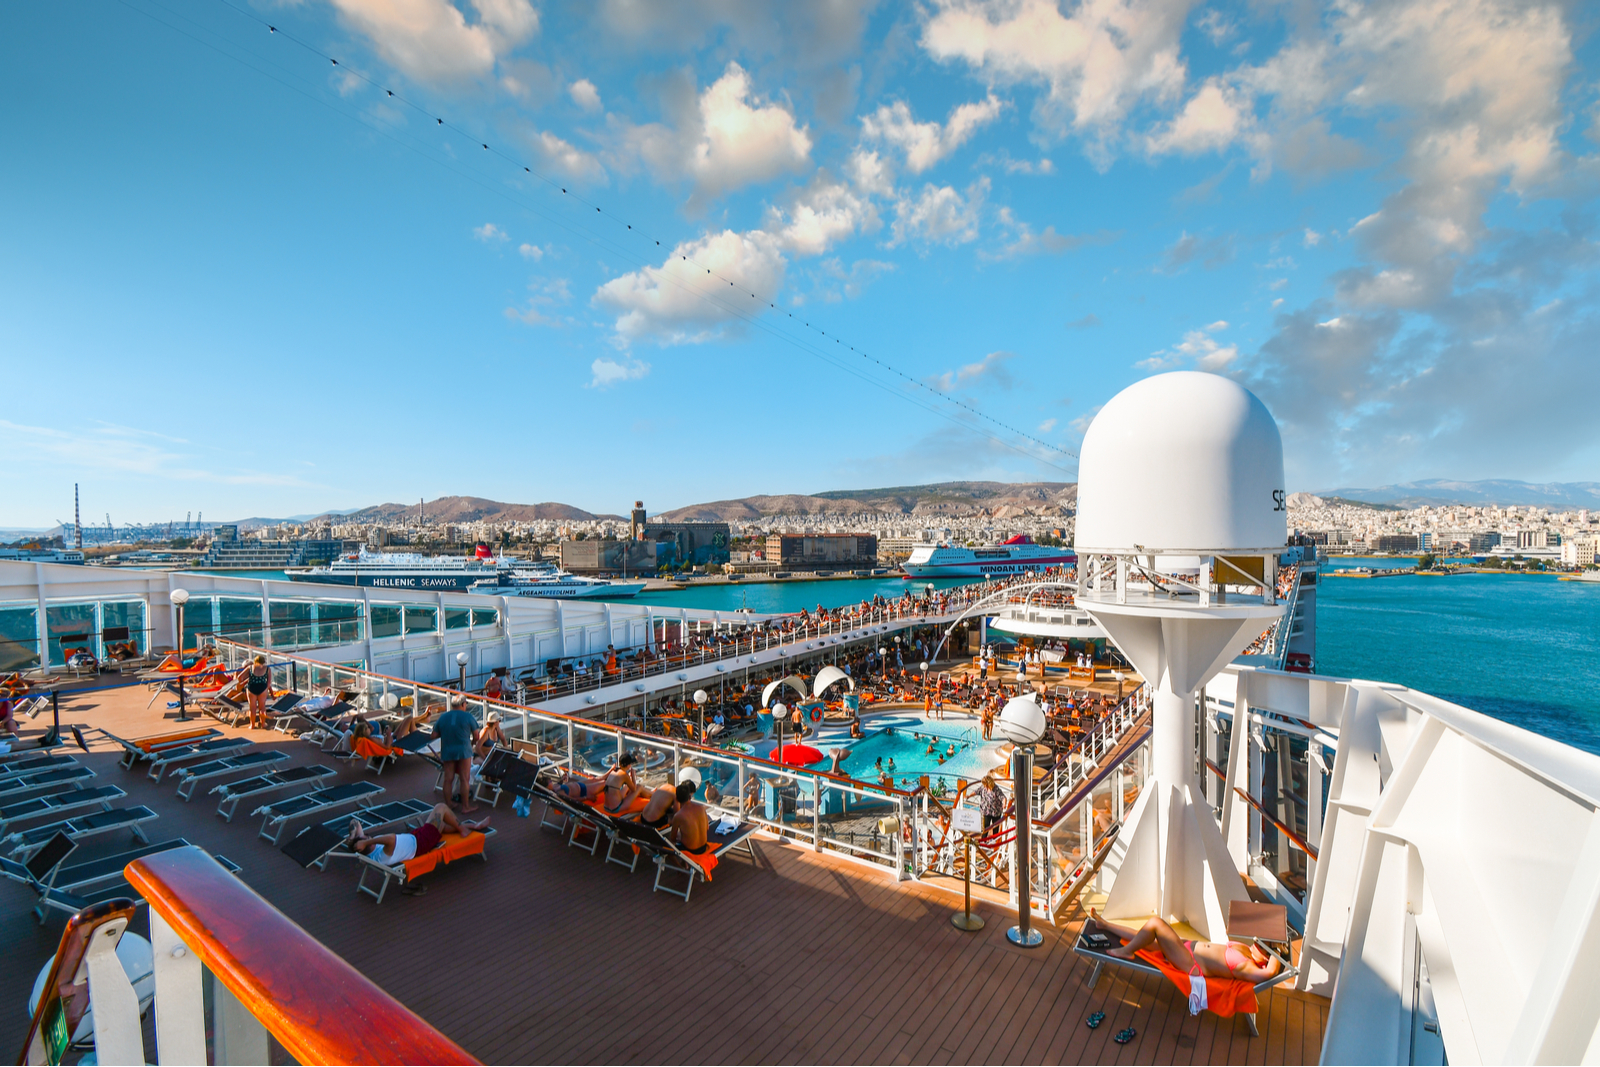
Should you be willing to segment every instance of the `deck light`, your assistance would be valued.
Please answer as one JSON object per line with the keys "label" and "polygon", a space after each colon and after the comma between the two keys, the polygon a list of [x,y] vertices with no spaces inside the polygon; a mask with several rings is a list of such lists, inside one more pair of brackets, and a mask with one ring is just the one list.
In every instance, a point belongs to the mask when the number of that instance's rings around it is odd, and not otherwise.
{"label": "deck light", "polygon": [[468,659],[466,652],[458,652],[455,658],[458,665],[458,689],[463,692],[466,690],[466,666]]}
{"label": "deck light", "polygon": [[[709,699],[707,692],[703,689],[697,689],[691,698],[699,708],[699,732],[697,736],[703,744],[705,731],[704,708]],[[721,665],[717,668],[721,670]]]}
{"label": "deck light", "polygon": [[[169,599],[176,607],[176,624],[177,632],[176,643],[181,667],[185,642],[184,633],[184,610],[190,595],[186,589],[179,588],[169,591]],[[180,668],[178,675],[178,710],[177,721],[188,721],[183,675]]]}
{"label": "deck light", "polygon": [[1021,947],[1034,947],[1042,943],[1042,934],[1031,928],[1031,819],[1030,804],[1033,781],[1033,747],[1044,734],[1046,724],[1043,712],[1034,695],[1014,697],[1005,705],[996,724],[999,733],[1013,743],[1012,766],[1016,826],[1014,867],[1018,893],[1018,925],[1007,930],[1007,940]]}

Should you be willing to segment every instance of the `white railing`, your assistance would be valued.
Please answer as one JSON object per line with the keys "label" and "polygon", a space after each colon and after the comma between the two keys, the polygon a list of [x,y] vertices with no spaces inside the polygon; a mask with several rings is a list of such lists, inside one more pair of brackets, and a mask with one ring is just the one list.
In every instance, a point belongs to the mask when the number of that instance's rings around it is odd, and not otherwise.
{"label": "white railing", "polygon": [[1141,685],[1136,691],[1128,696],[1093,728],[1074,751],[1071,756],[1059,756],[1051,774],[1035,783],[1033,791],[1034,811],[1047,816],[1050,806],[1077,787],[1090,776],[1103,758],[1117,747],[1129,728],[1148,710],[1150,701],[1148,686]]}

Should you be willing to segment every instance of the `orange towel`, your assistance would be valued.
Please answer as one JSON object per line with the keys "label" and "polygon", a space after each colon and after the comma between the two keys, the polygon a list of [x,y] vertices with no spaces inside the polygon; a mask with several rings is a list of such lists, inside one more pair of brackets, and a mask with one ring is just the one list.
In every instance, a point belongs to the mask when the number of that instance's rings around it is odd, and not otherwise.
{"label": "orange towel", "polygon": [[445,834],[439,847],[427,853],[403,862],[408,882],[429,873],[438,867],[464,857],[482,854],[485,849],[487,838],[482,832],[472,831],[467,833]]}
{"label": "orange towel", "polygon": [[353,748],[354,754],[358,757],[367,759],[389,757],[397,758],[403,754],[403,750],[386,747],[380,742],[370,737],[363,737],[356,739]]}
{"label": "orange towel", "polygon": [[[1258,1012],[1258,1003],[1253,984],[1242,979],[1218,978],[1207,975],[1206,979],[1207,1009],[1221,1017],[1230,1017],[1238,1012],[1253,1013]],[[1189,975],[1186,971],[1173,965],[1157,947],[1151,946],[1138,951],[1137,956],[1143,961],[1155,966],[1174,984],[1186,1000],[1191,990]]]}
{"label": "orange towel", "polygon": [[189,740],[208,738],[212,731],[209,727],[178,732],[141,739],[136,739],[132,743],[142,751],[149,752],[157,747]]}
{"label": "orange towel", "polygon": [[719,862],[715,854],[709,850],[703,854],[695,854],[683,849],[683,854],[692,862],[699,866],[708,882],[712,880],[712,872]]}
{"label": "orange towel", "polygon": [[585,801],[586,805],[608,815],[615,817],[624,817],[642,812],[649,806],[649,796],[636,796],[622,811],[614,812],[604,806],[603,795],[595,801]]}

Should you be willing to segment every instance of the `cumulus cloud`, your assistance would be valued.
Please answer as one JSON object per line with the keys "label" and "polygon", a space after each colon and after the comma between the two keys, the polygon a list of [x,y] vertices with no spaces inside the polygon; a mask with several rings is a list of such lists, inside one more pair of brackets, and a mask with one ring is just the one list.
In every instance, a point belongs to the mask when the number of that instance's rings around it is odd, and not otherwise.
{"label": "cumulus cloud", "polygon": [[528,285],[528,296],[521,307],[508,307],[503,310],[506,317],[530,325],[556,325],[561,321],[552,314],[554,309],[570,302],[571,294],[568,280],[564,278],[533,278]]}
{"label": "cumulus cloud", "polygon": [[690,205],[701,207],[722,193],[802,170],[809,162],[813,142],[806,126],[797,125],[793,112],[782,103],[765,100],[756,94],[749,74],[738,64],[729,62],[723,75],[699,94],[674,125],[652,124],[624,128],[623,139],[628,150],[643,159],[663,179],[687,178],[695,185]]}
{"label": "cumulus cloud", "polygon": [[907,170],[913,174],[920,174],[948,156],[969,140],[982,127],[997,118],[1005,104],[991,93],[983,101],[958,105],[951,113],[945,123],[916,121],[904,100],[881,106],[873,113],[861,119],[863,141],[886,144],[901,150]]}
{"label": "cumulus cloud", "polygon": [[546,169],[571,179],[602,183],[606,180],[605,168],[594,154],[585,151],[549,131],[536,131],[529,136],[532,144]]}
{"label": "cumulus cloud", "polygon": [[651,369],[649,363],[633,359],[616,360],[607,358],[596,358],[591,365],[592,378],[587,387],[604,389],[626,381],[639,379],[647,375]]}
{"label": "cumulus cloud", "polygon": [[979,252],[980,258],[991,261],[1014,259],[1035,255],[1055,255],[1089,244],[1103,244],[1115,239],[1118,234],[1106,231],[1085,235],[1066,235],[1057,233],[1053,225],[1047,225],[1042,232],[1035,232],[1029,223],[1016,219],[1010,207],[1001,207],[997,213],[998,222],[1011,233],[1011,239],[996,250]]}
{"label": "cumulus cloud", "polygon": [[837,180],[825,170],[819,170],[805,189],[792,197],[786,208],[771,208],[767,226],[785,249],[801,256],[814,256],[823,254],[836,244],[858,232],[872,232],[881,226],[876,207],[866,192],[848,183]]}
{"label": "cumulus cloud", "polygon": [[1015,158],[1007,151],[1003,149],[996,153],[984,153],[977,161],[976,166],[998,166],[1008,174],[1034,176],[1047,176],[1055,173],[1055,165],[1049,157],[1042,157],[1035,161]]}
{"label": "cumulus cloud", "polygon": [[469,23],[462,9],[447,0],[332,0],[343,21],[369,39],[381,57],[406,75],[427,82],[449,82],[490,74],[497,60],[538,33],[539,15],[527,0],[471,0],[476,21]]}
{"label": "cumulus cloud", "polygon": [[1237,343],[1224,345],[1213,335],[1228,328],[1230,324],[1224,320],[1219,320],[1201,328],[1187,331],[1181,341],[1170,348],[1154,352],[1151,357],[1134,364],[1138,368],[1154,372],[1189,366],[1207,371],[1218,372],[1227,368],[1239,355]]}
{"label": "cumulus cloud", "polygon": [[1305,247],[1310,248],[1315,247],[1320,244],[1323,238],[1322,234],[1310,228],[1306,228],[1303,234],[1302,243]]}
{"label": "cumulus cloud", "polygon": [[1066,329],[1086,329],[1101,326],[1101,321],[1097,315],[1093,313],[1089,313],[1079,318],[1066,323]]}
{"label": "cumulus cloud", "polygon": [[1224,148],[1249,132],[1255,124],[1248,99],[1237,89],[1216,78],[1207,80],[1174,118],[1146,137],[1146,149],[1152,154],[1177,153],[1191,155]]}
{"label": "cumulus cloud", "polygon": [[818,265],[818,298],[826,302],[837,302],[843,298],[855,299],[877,278],[894,271],[897,267],[892,263],[870,259],[857,260],[846,269],[839,258],[831,258],[823,261]]}
{"label": "cumulus cloud", "polygon": [[1098,163],[1109,163],[1114,131],[1130,110],[1142,101],[1158,102],[1172,98],[1183,87],[1185,72],[1178,44],[1191,5],[1183,0],[1149,4],[1136,0],[1086,0],[1067,14],[1055,0],[935,0],[921,31],[921,47],[940,61],[964,63],[989,81],[1039,83],[1047,90],[1037,109],[1042,127],[1057,133],[1073,130],[1089,139]]}
{"label": "cumulus cloud", "polygon": [[978,238],[981,209],[989,187],[988,178],[981,178],[969,186],[964,195],[950,186],[925,185],[919,193],[902,193],[895,205],[895,219],[891,228],[890,247],[916,241],[926,245],[941,244],[952,246],[973,241]]}
{"label": "cumulus cloud", "polygon": [[568,85],[568,93],[573,102],[584,110],[593,112],[602,110],[602,102],[596,86],[587,79],[580,79]]}
{"label": "cumulus cloud", "polygon": [[649,338],[660,343],[689,343],[717,338],[743,315],[756,315],[774,302],[785,278],[786,266],[778,238],[761,230],[742,232],[726,230],[677,246],[661,265],[625,274],[602,285],[593,296],[593,304],[616,314],[614,329],[617,340],[624,345]]}
{"label": "cumulus cloud", "polygon": [[979,361],[965,365],[953,371],[947,371],[928,379],[928,384],[939,391],[948,393],[961,389],[973,388],[981,385],[992,384],[1008,390],[1013,383],[1007,365],[1015,357],[1015,353],[1004,351],[996,351],[988,354]]}
{"label": "cumulus cloud", "polygon": [[1232,261],[1235,254],[1235,240],[1232,234],[1207,237],[1190,234],[1185,230],[1176,241],[1163,252],[1161,271],[1172,273],[1198,261],[1206,269],[1216,269]]}
{"label": "cumulus cloud", "polygon": [[545,249],[539,246],[527,243],[521,243],[518,248],[519,254],[526,258],[538,261],[542,259],[546,253]]}
{"label": "cumulus cloud", "polygon": [[502,242],[508,240],[508,235],[494,223],[490,222],[478,227],[473,228],[472,232],[475,238],[486,243],[493,242]]}

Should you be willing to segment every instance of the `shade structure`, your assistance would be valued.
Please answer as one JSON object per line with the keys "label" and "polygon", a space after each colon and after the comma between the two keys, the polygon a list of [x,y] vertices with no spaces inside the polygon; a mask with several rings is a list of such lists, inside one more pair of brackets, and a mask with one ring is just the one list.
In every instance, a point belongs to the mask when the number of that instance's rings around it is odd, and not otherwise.
{"label": "shade structure", "polygon": [[821,761],[825,758],[824,753],[812,746],[801,744],[786,744],[780,749],[775,749],[770,758],[779,763],[790,766],[804,766]]}

